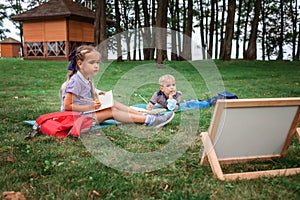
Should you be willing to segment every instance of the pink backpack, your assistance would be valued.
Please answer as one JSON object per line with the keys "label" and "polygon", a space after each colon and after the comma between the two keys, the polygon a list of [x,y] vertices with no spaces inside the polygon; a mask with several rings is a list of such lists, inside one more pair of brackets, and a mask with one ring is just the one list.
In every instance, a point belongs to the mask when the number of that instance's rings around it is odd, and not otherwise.
{"label": "pink backpack", "polygon": [[33,127],[33,131],[28,134],[24,139],[28,140],[32,138],[39,132],[49,136],[53,136],[59,138],[61,138],[69,136],[69,135],[73,137],[80,137],[80,134],[83,132],[89,131],[91,127],[93,122],[92,117],[82,115],[77,112],[68,111],[64,112],[55,112],[42,115],[37,118],[36,121],[35,125]]}

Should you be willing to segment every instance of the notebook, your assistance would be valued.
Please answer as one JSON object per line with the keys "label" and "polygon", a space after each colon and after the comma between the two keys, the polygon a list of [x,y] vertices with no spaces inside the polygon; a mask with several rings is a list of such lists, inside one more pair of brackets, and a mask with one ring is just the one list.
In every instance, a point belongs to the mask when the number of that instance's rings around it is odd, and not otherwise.
{"label": "notebook", "polygon": [[105,93],[106,94],[98,95],[99,96],[99,100],[101,103],[101,104],[100,108],[93,110],[84,112],[84,114],[86,114],[94,112],[108,108],[112,107],[114,103],[113,95],[112,90],[109,91]]}

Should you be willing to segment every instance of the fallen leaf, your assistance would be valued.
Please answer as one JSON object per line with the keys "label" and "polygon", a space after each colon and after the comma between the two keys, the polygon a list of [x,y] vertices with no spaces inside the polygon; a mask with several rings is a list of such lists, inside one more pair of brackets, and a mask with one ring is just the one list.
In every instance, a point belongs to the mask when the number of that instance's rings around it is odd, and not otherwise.
{"label": "fallen leaf", "polygon": [[16,160],[13,158],[8,156],[7,159],[8,162],[14,162]]}
{"label": "fallen leaf", "polygon": [[170,187],[168,186],[170,185],[166,184],[163,190],[166,190]]}
{"label": "fallen leaf", "polygon": [[92,193],[97,196],[100,196],[100,193],[95,190],[93,190]]}
{"label": "fallen leaf", "polygon": [[5,192],[3,192],[3,200],[26,200],[26,199],[22,193],[21,192],[7,191]]}
{"label": "fallen leaf", "polygon": [[79,163],[75,161],[71,161],[71,164],[77,164]]}

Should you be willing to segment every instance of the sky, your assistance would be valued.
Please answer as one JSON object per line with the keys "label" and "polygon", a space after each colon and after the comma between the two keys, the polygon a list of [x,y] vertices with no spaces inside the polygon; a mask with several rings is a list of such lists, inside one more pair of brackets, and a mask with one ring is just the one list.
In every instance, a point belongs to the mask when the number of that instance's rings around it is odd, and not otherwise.
{"label": "sky", "polygon": [[4,27],[10,30],[11,31],[10,33],[6,33],[6,36],[9,37],[16,39],[16,40],[20,41],[19,31],[16,29],[12,22],[7,19],[5,19],[4,22]]}
{"label": "sky", "polygon": [[[5,19],[3,23],[4,27],[10,30],[10,33],[5,32],[7,33],[4,34],[8,37],[6,38],[10,37],[15,39],[19,41],[20,41],[19,30],[17,30],[12,21],[11,21],[7,19]],[[5,1],[3,1],[1,0],[1,4],[7,5],[8,3]],[[10,14],[10,10],[8,8],[6,12],[9,14]],[[24,6],[26,6],[25,4]]]}

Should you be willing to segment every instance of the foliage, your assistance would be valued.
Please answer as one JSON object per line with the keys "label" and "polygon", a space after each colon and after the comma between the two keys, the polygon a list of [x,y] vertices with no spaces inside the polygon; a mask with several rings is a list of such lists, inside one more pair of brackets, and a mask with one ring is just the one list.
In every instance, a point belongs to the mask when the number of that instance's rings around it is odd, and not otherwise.
{"label": "foliage", "polygon": [[4,21],[7,17],[7,13],[4,11],[8,8],[5,5],[1,4],[0,4],[0,40],[5,39],[6,37],[5,33],[9,33],[10,31],[10,30],[4,27],[3,28],[3,23]]}
{"label": "foliage", "polygon": [[[277,0],[273,1],[267,0],[263,0],[265,15],[265,21],[260,21],[260,24],[257,37],[260,43],[264,41],[265,51],[263,54],[265,54],[269,57],[278,55],[278,47],[282,45],[288,45],[293,47],[293,54],[295,54],[297,44],[296,39],[299,32],[296,21],[299,21],[299,15],[296,13],[300,11],[295,0]],[[204,22],[203,31],[199,34],[203,33],[202,38],[204,38],[203,44],[208,44],[209,32],[210,24],[217,24],[214,34],[215,44],[213,48],[215,48],[219,51],[212,51],[216,52],[220,51],[218,43],[222,42],[225,34],[221,35],[221,31],[226,28],[221,26],[223,23],[225,27],[224,19],[215,19],[215,22],[211,22],[212,17],[211,12],[210,1],[202,1],[203,16],[201,16],[199,5],[200,0],[193,0],[193,12],[194,26],[192,31],[196,32],[199,27],[200,22]],[[145,17],[142,11],[142,0],[136,0],[134,1],[119,1],[121,17],[120,27],[121,25],[123,31],[127,31],[136,27],[140,28],[145,26]],[[245,1],[239,0],[237,4],[242,4],[242,8],[241,13],[236,13],[240,19],[239,27],[235,27],[236,32],[234,38],[244,45],[242,51],[245,51],[248,43],[251,24],[254,14],[253,10],[255,2],[254,0]],[[178,0],[179,4],[178,8],[174,9],[176,17],[171,18],[169,14],[167,20],[168,26],[184,34],[187,15],[186,1]],[[9,5],[9,7],[4,9],[12,11],[12,15],[21,13],[36,6],[48,1],[49,0],[5,0]],[[152,3],[155,0],[148,1],[149,17],[151,21],[150,25],[155,27],[155,22],[157,6],[157,1],[154,7]],[[106,16],[111,19],[115,20],[115,7],[113,0],[106,0]],[[282,43],[280,38],[281,26],[280,18],[277,16],[280,12],[280,2],[283,2],[284,10],[284,18],[283,22],[284,32],[284,37]],[[217,11],[220,18],[222,13],[223,14],[227,15],[228,10],[223,8],[223,3],[227,4],[228,1],[215,1],[220,9]],[[95,0],[73,0],[83,5],[92,4],[92,9],[95,9]],[[116,30],[115,25],[108,25],[106,33],[108,37],[114,35]],[[108,43],[108,49],[115,50],[116,44],[112,43]],[[134,5],[137,2],[139,13],[138,20],[135,15],[136,9]],[[168,9],[170,14],[170,6],[174,6],[175,0],[172,0]],[[266,36],[262,30],[263,25],[266,27]],[[177,44],[177,48],[182,51],[180,44],[183,42]],[[15,24],[19,30],[21,28],[19,24],[15,22]],[[21,7],[21,3],[26,3],[25,7]],[[0,32],[2,38],[6,34]],[[4,15],[3,18],[10,17]],[[5,32],[2,28],[0,31]],[[1,18],[0,20],[0,28],[1,26]],[[131,35],[128,36],[130,39]]]}
{"label": "foliage", "polygon": [[[24,137],[32,128],[23,124],[24,120],[36,119],[41,114],[57,111],[60,107],[58,90],[65,79],[67,63],[51,61],[27,61],[15,59],[0,59],[1,94],[0,117],[0,194],[5,191],[21,191],[27,199],[157,199],[300,199],[300,175],[287,177],[265,178],[246,181],[220,182],[214,178],[209,166],[199,166],[201,141],[197,138],[184,154],[173,163],[162,169],[146,173],[138,173],[134,174],[118,171],[104,165],[91,154],[81,140],[77,140],[69,138],[59,139],[39,135],[31,141],[24,141]],[[241,98],[276,97],[288,97],[295,96],[300,97],[299,82],[300,67],[299,62],[270,62],[257,61],[253,62],[233,60],[229,62],[215,61],[222,76],[226,90],[235,94]],[[123,133],[115,126],[92,132],[88,135],[98,138],[104,137],[130,152],[147,152],[162,147],[170,141],[178,127],[180,120],[179,112],[172,122],[151,138],[139,139]],[[300,159],[299,154],[300,146],[296,138],[292,143],[286,158],[268,162],[239,164],[224,168],[227,172],[236,171],[256,170],[256,168],[299,167]],[[175,69],[186,78],[197,92],[199,99],[205,99],[209,97],[206,86],[201,76],[186,62],[170,62],[164,63]],[[105,72],[105,76],[100,83],[101,89],[107,90],[112,88],[125,73],[137,66],[155,62],[127,62],[119,63],[113,62]],[[197,134],[208,129],[211,117],[211,108],[200,109],[201,116]],[[138,93],[148,99],[157,88],[156,83],[136,89]],[[130,104],[143,103],[140,99],[132,94]],[[141,79],[147,79],[145,74]],[[181,85],[176,85],[179,90]]]}

